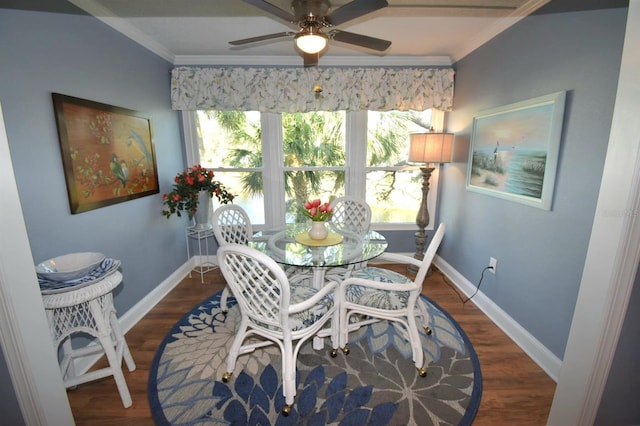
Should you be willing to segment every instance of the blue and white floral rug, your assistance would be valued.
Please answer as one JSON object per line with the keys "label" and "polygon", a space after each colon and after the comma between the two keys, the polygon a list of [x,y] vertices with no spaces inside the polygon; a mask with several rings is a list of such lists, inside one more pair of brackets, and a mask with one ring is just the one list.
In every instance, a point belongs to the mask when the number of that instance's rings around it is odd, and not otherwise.
{"label": "blue and white floral rug", "polygon": [[270,346],[239,357],[233,377],[228,384],[222,382],[226,358],[240,320],[239,309],[231,298],[229,313],[225,316],[219,308],[221,292],[204,301],[175,325],[158,349],[151,368],[148,389],[152,415],[157,425],[326,425],[470,425],[477,412],[482,394],[482,379],[478,359],[469,340],[462,329],[447,313],[426,297],[421,297],[432,317],[432,336],[422,334],[422,339],[428,374],[426,378],[419,377],[411,359],[411,348],[386,321],[366,327],[350,334],[350,355],[344,355],[340,350],[336,359],[329,356],[330,342],[326,339],[325,350],[315,351],[310,340],[302,349],[297,360],[298,387],[292,413],[287,417],[280,415],[284,402],[280,380],[281,358],[277,346]]}

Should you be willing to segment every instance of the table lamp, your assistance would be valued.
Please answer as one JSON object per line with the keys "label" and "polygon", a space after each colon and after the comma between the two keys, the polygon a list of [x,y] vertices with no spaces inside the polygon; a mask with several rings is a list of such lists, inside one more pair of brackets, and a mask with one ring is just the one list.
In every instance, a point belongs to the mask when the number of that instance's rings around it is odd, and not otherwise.
{"label": "table lamp", "polygon": [[[419,231],[415,233],[416,251],[414,258],[422,261],[426,244],[426,236],[425,229],[429,223],[429,214],[427,204],[427,200],[429,188],[429,181],[432,173],[435,169],[434,165],[439,165],[443,163],[448,163],[452,161],[454,135],[451,133],[441,133],[435,132],[432,127],[428,133],[418,133],[410,135],[410,142],[409,163],[423,163],[427,166],[421,168],[423,179],[421,204],[416,217],[416,223]],[[409,272],[416,273],[418,268],[412,265],[408,268]]]}

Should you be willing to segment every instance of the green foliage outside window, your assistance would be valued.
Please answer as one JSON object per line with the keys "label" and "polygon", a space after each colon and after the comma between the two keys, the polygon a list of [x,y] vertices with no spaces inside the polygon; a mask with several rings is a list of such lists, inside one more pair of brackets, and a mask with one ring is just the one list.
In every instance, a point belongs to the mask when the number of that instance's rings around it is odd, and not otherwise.
{"label": "green foliage outside window", "polygon": [[[282,113],[284,176],[287,222],[304,220],[298,207],[310,199],[345,195],[346,146],[345,137],[345,112]],[[374,210],[374,222],[376,216],[383,220],[399,218],[387,211],[397,206],[396,200],[411,200],[403,203],[415,215],[416,192],[413,183],[410,190],[405,185],[407,177],[398,178],[399,167],[405,166],[408,152],[408,133],[415,131],[425,131],[430,127],[424,113],[390,111],[383,113],[369,112],[366,167],[386,167],[388,170],[380,170],[367,174],[367,197]],[[213,140],[201,145],[201,159],[211,167],[244,168],[259,168],[263,167],[262,136],[259,112],[220,111],[199,112],[209,119],[199,121],[201,133],[211,133],[211,129],[203,129],[204,122],[215,125]],[[239,172],[238,188],[228,184],[236,194],[249,198],[263,197],[264,189],[263,175],[259,171]],[[411,173],[413,182],[419,185],[419,173]],[[407,221],[406,216],[398,220]]]}

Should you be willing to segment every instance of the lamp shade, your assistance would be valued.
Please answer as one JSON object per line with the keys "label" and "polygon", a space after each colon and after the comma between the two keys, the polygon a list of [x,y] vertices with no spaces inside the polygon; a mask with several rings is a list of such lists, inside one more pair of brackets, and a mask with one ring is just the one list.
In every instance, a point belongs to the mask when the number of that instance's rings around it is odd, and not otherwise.
{"label": "lamp shade", "polygon": [[453,143],[454,135],[451,133],[443,133],[429,132],[429,133],[410,134],[410,143],[409,162],[424,163],[448,163],[452,161],[453,149]]}
{"label": "lamp shade", "polygon": [[295,40],[297,47],[302,51],[309,54],[313,54],[317,53],[321,51],[326,47],[327,43],[327,36],[319,31],[315,32],[300,33],[296,35]]}

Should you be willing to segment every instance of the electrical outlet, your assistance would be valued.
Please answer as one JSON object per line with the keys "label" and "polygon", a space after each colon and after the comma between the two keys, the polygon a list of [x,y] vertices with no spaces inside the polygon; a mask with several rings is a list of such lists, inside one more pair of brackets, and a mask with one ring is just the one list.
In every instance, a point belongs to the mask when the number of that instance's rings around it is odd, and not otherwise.
{"label": "electrical outlet", "polygon": [[489,271],[494,274],[496,273],[497,265],[497,259],[490,257],[489,266],[489,267],[493,268]]}

